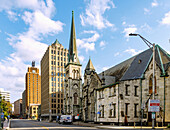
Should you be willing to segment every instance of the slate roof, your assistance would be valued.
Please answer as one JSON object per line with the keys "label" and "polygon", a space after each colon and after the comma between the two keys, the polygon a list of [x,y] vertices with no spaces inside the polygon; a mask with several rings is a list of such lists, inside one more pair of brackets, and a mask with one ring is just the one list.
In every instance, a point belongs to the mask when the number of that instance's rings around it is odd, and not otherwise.
{"label": "slate roof", "polygon": [[[105,85],[103,86],[106,86],[114,83],[115,81],[115,77],[113,76],[108,76],[106,75],[104,76],[105,80]],[[101,80],[102,80],[103,76],[102,75],[98,75]]]}
{"label": "slate roof", "polygon": [[[104,74],[107,76],[114,76],[115,78],[115,82],[119,81],[120,79],[124,74],[129,67],[132,62],[133,61],[135,57],[133,57],[115,66],[110,68],[110,69],[104,71]],[[101,75],[102,75],[102,73],[98,74]],[[113,81],[112,83],[114,83]]]}
{"label": "slate roof", "polygon": [[[152,56],[153,56],[152,52],[152,48],[150,49],[148,49],[133,57],[111,68],[105,71],[104,72],[106,76],[114,76],[116,81],[112,80],[112,84],[118,81],[122,81],[126,80],[137,79],[142,78],[142,77],[146,70],[149,64],[152,60]],[[170,65],[170,55],[165,51],[158,45],[156,45],[155,48],[155,57],[156,63],[159,67],[162,72],[162,75],[165,75],[166,73],[166,71]],[[103,73],[98,74],[101,76],[102,74]],[[111,82],[110,80],[109,82]]]}

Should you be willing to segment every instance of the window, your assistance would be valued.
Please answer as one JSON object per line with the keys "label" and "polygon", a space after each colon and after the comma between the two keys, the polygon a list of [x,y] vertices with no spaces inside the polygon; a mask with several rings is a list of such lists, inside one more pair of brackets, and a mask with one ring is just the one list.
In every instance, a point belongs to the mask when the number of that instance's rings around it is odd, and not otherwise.
{"label": "window", "polygon": [[56,61],[54,61],[54,65],[56,65]]}
{"label": "window", "polygon": [[59,57],[58,55],[58,59],[59,61]]}
{"label": "window", "polygon": [[53,81],[53,77],[51,77],[51,81]]}
{"label": "window", "polygon": [[56,53],[55,49],[54,51],[54,55]]}
{"label": "window", "polygon": [[53,55],[52,54],[51,59],[53,59]]}
{"label": "window", "polygon": [[59,52],[58,50],[58,54],[59,56]]}
{"label": "window", "polygon": [[53,50],[51,50],[51,54],[53,54]]}
{"label": "window", "polygon": [[135,91],[134,92],[134,96],[138,96],[137,92],[138,88],[137,90],[138,86],[134,86]]}
{"label": "window", "polygon": [[104,105],[102,105],[102,113],[101,117],[105,118],[104,117]]}
{"label": "window", "polygon": [[62,63],[61,61],[61,65],[62,67]]}
{"label": "window", "polygon": [[128,107],[129,103],[125,103],[125,115],[128,116]]}
{"label": "window", "polygon": [[54,81],[56,81],[56,77],[54,77]]}
{"label": "window", "polygon": [[65,57],[64,60],[65,62]]}
{"label": "window", "polygon": [[60,76],[60,73],[58,73],[58,76]]}
{"label": "window", "polygon": [[128,96],[129,96],[128,89],[130,85],[125,85],[125,95]]}
{"label": "window", "polygon": [[62,56],[61,59],[62,61]]}
{"label": "window", "polygon": [[58,65],[59,67],[59,63],[58,61]]}
{"label": "window", "polygon": [[116,104],[110,104],[111,109],[110,109],[109,113],[109,117],[114,118],[116,118]]}
{"label": "window", "polygon": [[54,61],[56,58],[56,56],[54,56]]}
{"label": "window", "polygon": [[61,51],[61,56],[63,54]]}
{"label": "window", "polygon": [[[153,83],[153,75],[151,75],[149,79],[149,94],[152,94],[152,91],[153,87],[152,89]],[[155,79],[155,93],[157,93],[156,82],[156,76]]]}
{"label": "window", "polygon": [[78,97],[77,93],[74,93],[73,98],[74,96],[74,104],[77,105],[78,101],[77,103]]}
{"label": "window", "polygon": [[138,117],[137,114],[137,110],[138,104],[134,104],[134,117]]}
{"label": "window", "polygon": [[51,66],[51,70],[53,70],[53,66]]}
{"label": "window", "polygon": [[64,55],[65,57],[65,53],[64,51]]}

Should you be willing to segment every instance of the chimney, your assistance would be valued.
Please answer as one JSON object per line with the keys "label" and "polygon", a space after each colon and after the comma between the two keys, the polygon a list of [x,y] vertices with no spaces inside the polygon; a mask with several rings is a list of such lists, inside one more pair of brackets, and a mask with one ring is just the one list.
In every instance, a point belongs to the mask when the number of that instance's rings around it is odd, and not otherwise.
{"label": "chimney", "polygon": [[101,78],[102,82],[102,86],[106,85],[105,84],[105,82],[104,71],[102,73],[102,80]]}

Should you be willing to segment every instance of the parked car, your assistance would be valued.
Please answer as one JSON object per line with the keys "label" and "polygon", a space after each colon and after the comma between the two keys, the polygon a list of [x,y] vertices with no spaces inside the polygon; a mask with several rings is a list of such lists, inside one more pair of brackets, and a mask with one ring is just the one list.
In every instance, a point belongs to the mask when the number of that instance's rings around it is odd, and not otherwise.
{"label": "parked car", "polygon": [[72,116],[70,115],[61,115],[59,121],[58,119],[58,123],[64,123],[62,124],[67,123],[68,123],[72,124],[73,120]]}

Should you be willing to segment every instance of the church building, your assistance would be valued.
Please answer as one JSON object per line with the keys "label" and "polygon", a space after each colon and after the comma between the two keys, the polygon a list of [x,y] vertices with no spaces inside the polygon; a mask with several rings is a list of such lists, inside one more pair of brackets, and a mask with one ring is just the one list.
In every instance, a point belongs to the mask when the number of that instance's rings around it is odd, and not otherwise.
{"label": "church building", "polygon": [[68,63],[65,67],[66,76],[65,80],[65,84],[64,107],[64,113],[70,115],[74,116],[79,115],[81,116],[82,114],[82,87],[81,70],[81,66],[82,66],[79,61],[77,49],[76,44],[76,35],[74,21],[74,12],[72,12],[72,21],[71,28],[70,39],[69,48],[68,59]]}

